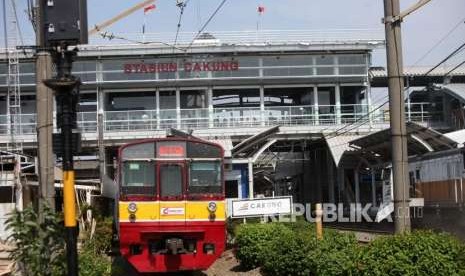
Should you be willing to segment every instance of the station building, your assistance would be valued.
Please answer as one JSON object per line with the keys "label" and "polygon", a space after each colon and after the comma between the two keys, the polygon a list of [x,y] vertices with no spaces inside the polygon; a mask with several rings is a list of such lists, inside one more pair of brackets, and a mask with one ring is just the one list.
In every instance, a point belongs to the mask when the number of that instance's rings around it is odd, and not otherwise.
{"label": "station building", "polygon": [[[142,138],[164,137],[168,128],[194,132],[194,136],[218,142],[225,148],[228,161],[226,176],[226,192],[228,197],[245,197],[283,195],[293,195],[295,201],[302,202],[330,201],[339,202],[347,200],[346,191],[351,186],[354,201],[379,202],[379,187],[373,185],[371,169],[361,157],[343,159],[344,152],[353,150],[347,147],[350,141],[389,128],[389,117],[385,98],[374,102],[375,87],[387,87],[384,68],[372,68],[372,51],[385,45],[382,34],[359,32],[355,33],[314,34],[303,32],[268,32],[263,34],[245,33],[240,35],[228,33],[203,34],[193,41],[180,42],[176,47],[160,43],[87,45],[81,46],[72,72],[81,79],[78,123],[83,139],[78,179],[95,179],[97,189],[113,177],[117,146]],[[37,156],[35,70],[33,52],[20,51],[18,81],[14,97],[7,82],[10,73],[5,50],[0,52],[0,147],[7,153],[12,144],[20,146],[25,156]],[[408,119],[423,127],[434,127],[442,133],[457,129],[458,119],[444,119],[447,113],[445,97],[453,97],[458,101],[456,105],[463,107],[464,99],[445,92],[437,98],[441,105],[431,104],[419,90],[407,105]],[[411,74],[409,78],[413,87],[433,87],[421,74]],[[20,101],[21,114],[12,114],[12,104]],[[461,81],[464,75],[459,72],[452,81]]]}

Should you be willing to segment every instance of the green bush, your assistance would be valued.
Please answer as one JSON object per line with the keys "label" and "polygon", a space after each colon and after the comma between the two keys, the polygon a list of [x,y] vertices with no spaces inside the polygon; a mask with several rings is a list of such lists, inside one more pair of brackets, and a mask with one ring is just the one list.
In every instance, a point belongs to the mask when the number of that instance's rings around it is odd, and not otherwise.
{"label": "green bush", "polygon": [[[25,276],[57,276],[66,275],[65,239],[64,236],[65,231],[62,218],[59,214],[55,214],[49,207],[43,206],[42,221],[35,210],[31,207],[26,208],[22,211],[16,211],[11,214],[6,223],[8,229],[12,231],[9,240],[15,244],[15,250],[11,252],[11,258],[16,261],[20,273]],[[81,242],[82,245],[79,251],[79,274],[82,276],[101,276],[110,275],[111,269],[111,260],[104,254],[110,249],[112,233],[111,218],[97,223],[96,231],[92,239],[90,239],[88,233],[82,233],[85,237]]]}
{"label": "green bush", "polygon": [[238,227],[236,238],[236,257],[244,268],[251,269],[259,266],[263,264],[265,260],[266,254],[270,247],[269,243],[273,241],[277,237],[291,232],[290,230],[281,224],[272,223],[270,224],[244,224]]}
{"label": "green bush", "polygon": [[410,234],[391,236],[379,238],[363,249],[360,258],[360,275],[450,275],[465,275],[465,269],[462,255],[464,251],[463,246],[458,240],[451,236],[446,234],[439,234],[428,231],[416,231]]}
{"label": "green bush", "polygon": [[82,248],[81,248],[79,256],[80,272],[80,276],[107,276],[111,275],[111,259],[106,255],[111,249],[112,237],[113,233],[112,228],[112,218],[102,218],[102,220],[98,221],[93,235],[91,238],[89,231],[83,234]]}
{"label": "green bush", "polygon": [[56,214],[47,206],[43,206],[42,220],[30,205],[22,211],[14,211],[6,221],[6,228],[12,232],[8,239],[15,244],[15,250],[11,252],[10,256],[16,263],[18,268],[24,276],[32,275],[37,276],[61,275],[64,270],[65,258],[64,250],[65,246],[64,229],[61,218]]}
{"label": "green bush", "polygon": [[309,253],[316,249],[316,239],[305,239],[303,235],[298,235],[291,231],[284,231],[281,235],[277,236],[271,241],[268,244],[268,248],[264,249],[264,260],[261,264],[264,272],[268,275],[300,275],[304,276],[314,274],[317,269],[316,264]]}
{"label": "green bush", "polygon": [[316,263],[317,270],[315,275],[356,275],[357,271],[357,258],[359,254],[359,246],[354,234],[341,233],[334,230],[328,230],[330,229],[324,231],[324,240],[318,241],[316,249],[312,252],[310,254]]}
{"label": "green bush", "polygon": [[249,224],[240,226],[236,240],[236,256],[243,266],[247,268],[262,267],[263,272],[267,275],[322,275],[326,276],[361,275],[365,276],[390,275],[423,275],[427,276],[440,275],[448,275],[465,276],[465,245],[450,235],[424,231],[414,232],[410,234],[382,237],[367,245],[359,245],[354,235],[343,233],[328,229],[324,231],[324,238],[320,240],[316,239],[314,225],[303,222],[295,223]]}
{"label": "green bush", "polygon": [[277,237],[272,241],[264,262],[263,267],[264,272],[268,275],[353,275],[356,271],[356,257],[358,253],[358,246],[354,235],[346,234],[342,234],[332,230],[324,231],[324,240],[317,240],[313,226],[307,223],[302,223],[292,224],[284,224],[291,229],[290,233]]}

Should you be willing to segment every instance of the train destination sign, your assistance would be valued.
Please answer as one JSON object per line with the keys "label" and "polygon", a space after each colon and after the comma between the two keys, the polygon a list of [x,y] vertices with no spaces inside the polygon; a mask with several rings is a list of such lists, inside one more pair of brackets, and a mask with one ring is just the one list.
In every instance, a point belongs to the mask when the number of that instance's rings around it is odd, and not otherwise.
{"label": "train destination sign", "polygon": [[204,72],[227,71],[235,71],[239,70],[239,61],[219,61],[197,62],[190,62],[186,61],[186,62],[179,64],[174,62],[172,63],[147,63],[143,62],[133,63],[126,63],[123,65],[124,69],[124,73],[128,74],[139,73],[139,74],[150,73],[175,72],[183,70],[185,72]]}
{"label": "train destination sign", "polygon": [[292,197],[287,197],[263,198],[254,199],[238,200],[232,200],[232,218],[251,217],[256,217],[268,215],[275,215],[292,214]]}

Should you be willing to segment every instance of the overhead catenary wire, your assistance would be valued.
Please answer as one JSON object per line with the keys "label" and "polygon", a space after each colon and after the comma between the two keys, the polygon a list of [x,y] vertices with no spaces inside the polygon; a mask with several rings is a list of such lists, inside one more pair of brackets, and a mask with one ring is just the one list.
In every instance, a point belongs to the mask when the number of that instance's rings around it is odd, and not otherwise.
{"label": "overhead catenary wire", "polygon": [[450,54],[436,65],[424,74],[424,76],[427,76],[429,74],[441,65],[454,56],[461,51],[465,49],[465,43],[462,44]]}
{"label": "overhead catenary wire", "polygon": [[465,60],[463,61],[453,68],[447,72],[444,76],[445,77],[449,76],[451,73],[459,68],[463,65],[465,64]]}
{"label": "overhead catenary wire", "polygon": [[216,15],[221,9],[227,1],[228,0],[222,0],[222,1],[215,10],[210,16],[204,24],[196,34],[192,40],[186,48],[186,51],[188,51],[192,46],[195,41],[198,37],[206,28]]}
{"label": "overhead catenary wire", "polygon": [[[331,139],[341,135],[343,135],[349,132],[354,129],[358,128],[370,122],[370,120],[366,120],[362,122],[361,121],[363,120],[389,102],[389,100],[388,100],[370,112],[359,118],[354,122],[346,125],[334,131],[327,135],[327,139]],[[426,77],[426,76],[437,68],[442,64],[463,50],[465,50],[465,43],[464,43],[456,49],[444,59],[434,66],[428,71],[422,75],[422,77]],[[460,64],[451,70],[446,74],[446,76],[458,68],[462,65],[465,64],[465,61]],[[350,129],[340,133],[340,131],[345,129],[348,128]],[[355,124],[359,123],[361,122],[360,126]],[[350,127],[352,126],[355,125],[355,127],[349,128]],[[401,69],[402,68],[399,68],[399,73]]]}
{"label": "overhead catenary wire", "polygon": [[[21,27],[19,23],[17,12],[15,0],[10,0],[11,2],[13,12],[15,19],[15,23],[17,28],[20,41],[20,44],[23,45],[24,45],[24,42]],[[17,46],[16,44],[15,46]]]}
{"label": "overhead catenary wire", "polygon": [[183,1],[179,1],[176,5],[180,9],[180,13],[178,19],[177,28],[175,36],[174,44],[172,45],[176,46],[177,44],[179,34],[181,27],[182,18],[184,13],[184,10],[190,0],[188,0],[184,2]]}
{"label": "overhead catenary wire", "polygon": [[113,34],[115,33],[107,32],[99,32],[100,36],[105,39],[111,40],[116,39],[125,41],[137,44],[147,45],[152,44],[161,44],[172,48],[177,50],[185,52],[186,50],[182,48],[176,46],[162,41],[141,41],[130,39],[120,36]]}
{"label": "overhead catenary wire", "polygon": [[465,17],[464,17],[448,32],[436,43],[421,57],[412,65],[414,66],[421,62],[422,61],[435,49],[446,39],[463,24],[465,24]]}

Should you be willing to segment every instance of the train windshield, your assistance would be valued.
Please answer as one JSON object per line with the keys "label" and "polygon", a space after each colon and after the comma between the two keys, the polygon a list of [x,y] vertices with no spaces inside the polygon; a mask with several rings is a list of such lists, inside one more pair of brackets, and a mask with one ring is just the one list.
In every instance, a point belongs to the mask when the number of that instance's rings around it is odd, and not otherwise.
{"label": "train windshield", "polygon": [[221,170],[221,163],[218,161],[192,161],[190,164],[190,175],[188,191],[189,194],[210,193],[222,193]]}
{"label": "train windshield", "polygon": [[175,198],[182,197],[183,191],[183,186],[182,177],[183,171],[181,165],[177,164],[162,164],[159,169],[160,177],[160,189],[161,197]]}
{"label": "train windshield", "polygon": [[123,171],[122,192],[127,195],[154,195],[156,191],[155,170],[155,166],[154,162],[144,161],[125,161],[123,167]]}

